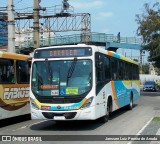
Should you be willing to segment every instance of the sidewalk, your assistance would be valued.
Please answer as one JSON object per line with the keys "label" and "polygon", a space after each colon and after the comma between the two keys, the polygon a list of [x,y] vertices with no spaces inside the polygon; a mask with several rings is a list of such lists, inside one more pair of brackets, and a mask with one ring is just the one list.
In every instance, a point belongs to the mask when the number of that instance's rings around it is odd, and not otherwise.
{"label": "sidewalk", "polygon": [[[146,126],[140,134],[141,135],[154,135],[152,136],[157,135],[159,135],[160,137],[160,116],[158,113],[157,117],[154,117],[150,123]],[[134,141],[132,142],[130,143],[132,144],[160,144],[160,141]]]}
{"label": "sidewalk", "polygon": [[[156,142],[151,141],[150,144],[160,144],[160,141]],[[160,135],[160,127],[159,129],[156,134],[156,135]]]}

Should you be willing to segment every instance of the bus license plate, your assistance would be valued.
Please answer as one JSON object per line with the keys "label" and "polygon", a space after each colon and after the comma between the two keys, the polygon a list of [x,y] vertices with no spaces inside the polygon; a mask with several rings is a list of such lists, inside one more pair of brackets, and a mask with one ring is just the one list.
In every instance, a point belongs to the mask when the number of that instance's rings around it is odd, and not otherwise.
{"label": "bus license plate", "polygon": [[65,117],[63,116],[54,116],[54,120],[65,120]]}

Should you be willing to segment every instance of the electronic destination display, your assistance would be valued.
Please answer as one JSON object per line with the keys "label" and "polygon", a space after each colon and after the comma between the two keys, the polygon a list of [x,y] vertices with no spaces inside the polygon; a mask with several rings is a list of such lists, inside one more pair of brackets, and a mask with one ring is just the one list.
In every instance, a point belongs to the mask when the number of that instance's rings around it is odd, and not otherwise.
{"label": "electronic destination display", "polygon": [[34,57],[35,58],[55,58],[70,57],[78,57],[87,56],[91,56],[92,54],[92,49],[89,47],[80,47],[72,48],[68,47],[70,48],[58,48],[44,49],[40,50],[39,48],[39,50],[35,50]]}

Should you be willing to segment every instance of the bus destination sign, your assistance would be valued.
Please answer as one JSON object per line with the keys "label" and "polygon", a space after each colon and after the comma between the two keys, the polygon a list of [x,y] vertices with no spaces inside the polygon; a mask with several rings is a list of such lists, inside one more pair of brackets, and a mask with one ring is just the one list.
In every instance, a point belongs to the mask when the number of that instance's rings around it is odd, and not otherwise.
{"label": "bus destination sign", "polygon": [[92,55],[92,51],[91,48],[87,47],[82,47],[84,48],[75,47],[77,48],[54,48],[40,49],[35,51],[34,58],[55,58],[70,57],[79,57],[86,56],[90,56]]}

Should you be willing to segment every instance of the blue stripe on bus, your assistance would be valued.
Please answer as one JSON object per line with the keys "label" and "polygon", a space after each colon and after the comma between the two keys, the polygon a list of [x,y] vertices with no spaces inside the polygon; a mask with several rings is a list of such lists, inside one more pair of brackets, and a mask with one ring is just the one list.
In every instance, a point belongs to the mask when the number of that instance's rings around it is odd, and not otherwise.
{"label": "blue stripe on bus", "polygon": [[113,56],[114,57],[120,59],[120,55],[118,55],[114,53]]}
{"label": "blue stripe on bus", "polygon": [[50,110],[55,111],[55,110],[59,111],[70,110],[76,109],[83,103],[83,99],[81,102],[77,103],[67,106],[63,106],[60,104],[59,103],[60,107],[58,109],[58,106],[51,106]]}
{"label": "blue stripe on bus", "polygon": [[122,107],[128,104],[129,104],[130,100],[130,94],[132,90],[134,96],[134,100],[136,100],[138,98],[139,94],[137,90],[132,88],[133,87],[128,86],[131,88],[127,88],[122,81],[116,81],[114,82],[116,95],[119,106]]}

